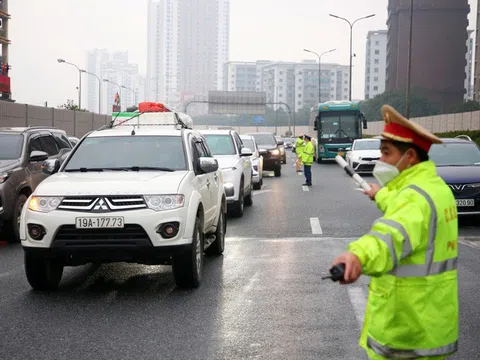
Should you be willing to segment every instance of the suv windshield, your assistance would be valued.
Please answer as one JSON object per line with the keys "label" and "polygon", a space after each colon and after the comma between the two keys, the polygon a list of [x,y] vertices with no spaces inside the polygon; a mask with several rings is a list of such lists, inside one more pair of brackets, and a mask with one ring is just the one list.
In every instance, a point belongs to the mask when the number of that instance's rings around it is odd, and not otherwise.
{"label": "suv windshield", "polygon": [[18,159],[21,157],[24,139],[22,135],[14,134],[0,134],[0,160],[13,160]]}
{"label": "suv windshield", "polygon": [[82,168],[97,169],[117,169],[137,167],[142,168],[166,168],[174,170],[185,170],[187,169],[184,149],[181,136],[141,136],[135,135],[133,136],[97,137],[86,138],[78,147],[68,162],[64,170],[69,171],[77,170]]}
{"label": "suv windshield", "polygon": [[253,136],[255,140],[258,145],[277,146],[277,142],[273,134],[251,134],[252,138]]}
{"label": "suv windshield", "polygon": [[433,144],[429,152],[429,158],[438,166],[467,166],[480,165],[480,150],[477,144],[469,142],[463,143],[455,143]]}
{"label": "suv windshield", "polygon": [[363,141],[357,141],[355,142],[353,150],[380,150],[380,140],[371,140],[365,141],[361,140]]}
{"label": "suv windshield", "polygon": [[210,135],[206,134],[208,135],[204,135],[207,141],[207,143],[211,150],[213,155],[236,155],[236,149],[235,149],[232,137],[229,135]]}

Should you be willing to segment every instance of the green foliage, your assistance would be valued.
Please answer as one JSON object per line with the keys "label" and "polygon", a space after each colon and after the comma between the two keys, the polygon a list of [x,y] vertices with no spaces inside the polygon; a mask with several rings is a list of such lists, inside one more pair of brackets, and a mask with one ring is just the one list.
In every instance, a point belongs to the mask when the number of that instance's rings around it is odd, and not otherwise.
{"label": "green foliage", "polygon": [[[402,90],[396,90],[381,94],[372,99],[367,100],[360,103],[360,106],[368,121],[380,121],[382,118],[381,107],[386,104],[390,105],[402,114],[406,114],[406,93]],[[411,107],[410,116],[411,118],[428,116],[440,114],[440,105],[431,102],[426,96],[427,90],[413,89],[411,96]]]}
{"label": "green foliage", "polygon": [[78,105],[74,103],[74,101],[69,99],[66,104],[64,104],[57,107],[60,109],[62,109],[74,111],[80,111],[85,112],[88,110],[83,109],[79,109],[79,107]]}
{"label": "green foliage", "polygon": [[451,113],[456,113],[471,112],[480,110],[480,102],[470,100],[453,107],[451,111]]}

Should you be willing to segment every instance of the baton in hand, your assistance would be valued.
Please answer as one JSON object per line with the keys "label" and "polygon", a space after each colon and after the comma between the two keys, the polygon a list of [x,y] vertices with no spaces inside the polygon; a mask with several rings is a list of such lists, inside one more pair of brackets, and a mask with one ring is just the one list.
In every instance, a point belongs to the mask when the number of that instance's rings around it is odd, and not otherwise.
{"label": "baton in hand", "polygon": [[372,190],[369,184],[361,177],[355,172],[351,166],[349,166],[347,162],[341,156],[337,155],[335,158],[336,162],[344,169],[346,173],[354,179],[356,183],[360,186],[366,191]]}

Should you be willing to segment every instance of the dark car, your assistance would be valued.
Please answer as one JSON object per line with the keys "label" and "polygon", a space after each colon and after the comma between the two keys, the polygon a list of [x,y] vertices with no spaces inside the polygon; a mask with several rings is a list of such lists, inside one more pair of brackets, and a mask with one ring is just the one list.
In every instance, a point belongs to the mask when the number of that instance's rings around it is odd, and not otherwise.
{"label": "dark car", "polygon": [[54,159],[64,160],[72,148],[65,131],[59,129],[43,127],[33,127],[23,128],[18,127],[14,128],[0,128],[0,231],[6,235],[8,240],[19,240],[19,220],[22,209],[27,199],[41,181],[48,176],[42,170],[42,163],[49,158]]}
{"label": "dark car", "polygon": [[280,146],[283,146],[283,141],[278,141],[275,137],[273,133],[267,132],[262,132],[260,133],[252,133],[246,134],[254,137],[254,138],[257,143],[260,155],[262,155],[263,159],[263,169],[266,171],[274,171],[276,178],[281,176],[282,157],[283,157]]}
{"label": "dark car", "polygon": [[437,173],[448,185],[451,189],[455,197],[459,215],[480,215],[480,147],[474,142],[465,140],[458,138],[453,139],[441,139],[445,143],[432,145],[429,153],[430,159],[437,165]]}

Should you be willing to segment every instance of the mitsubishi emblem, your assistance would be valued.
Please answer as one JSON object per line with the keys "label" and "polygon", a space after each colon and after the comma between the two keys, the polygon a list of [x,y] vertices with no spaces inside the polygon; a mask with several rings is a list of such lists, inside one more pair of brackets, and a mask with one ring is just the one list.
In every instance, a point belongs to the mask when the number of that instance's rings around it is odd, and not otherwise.
{"label": "mitsubishi emblem", "polygon": [[104,198],[99,198],[95,205],[93,209],[95,211],[108,211],[110,210]]}

